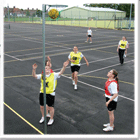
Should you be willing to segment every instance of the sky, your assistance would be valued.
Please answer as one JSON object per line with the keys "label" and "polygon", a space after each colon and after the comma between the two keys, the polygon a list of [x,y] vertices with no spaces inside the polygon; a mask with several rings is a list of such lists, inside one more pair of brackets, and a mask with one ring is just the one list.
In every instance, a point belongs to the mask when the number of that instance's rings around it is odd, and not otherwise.
{"label": "sky", "polygon": [[78,6],[76,5],[80,6],[84,6],[82,5],[87,1],[83,0],[78,1],[71,2],[71,0],[51,0],[51,1],[49,0],[49,3],[48,2],[47,0],[4,0],[4,5],[6,8],[7,4],[8,4],[11,9],[13,6],[14,6],[18,8],[26,9],[28,8],[33,9],[31,8],[37,9],[35,8],[42,9],[42,4],[60,4],[71,6]]}
{"label": "sky", "polygon": [[[91,0],[3,0],[3,3],[4,7],[7,7],[8,4],[11,9],[14,6],[21,9],[25,9],[30,8],[30,9],[34,8],[35,9],[37,8],[41,10],[42,8],[42,4],[59,4],[68,5],[69,7],[74,6],[83,6],[83,4],[88,3],[112,3],[112,0],[97,0],[99,1]],[[113,0],[113,3],[127,3],[125,2],[129,3],[129,2],[131,3],[135,1],[136,0]]]}

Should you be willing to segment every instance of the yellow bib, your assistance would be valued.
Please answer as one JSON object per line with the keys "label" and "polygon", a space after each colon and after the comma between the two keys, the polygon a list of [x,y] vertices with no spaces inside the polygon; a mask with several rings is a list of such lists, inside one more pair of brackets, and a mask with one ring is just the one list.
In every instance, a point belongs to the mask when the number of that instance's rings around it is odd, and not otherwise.
{"label": "yellow bib", "polygon": [[127,42],[127,41],[120,40],[120,44],[121,42],[120,48],[125,49]]}
{"label": "yellow bib", "polygon": [[[46,94],[50,94],[54,92],[56,88],[57,84],[57,79],[55,82],[54,77],[54,73],[51,73],[50,76],[45,78],[45,80],[46,86],[45,84],[46,88]],[[44,93],[43,79],[43,75],[41,75],[41,85],[40,92],[43,93]]]}
{"label": "yellow bib", "polygon": [[71,59],[71,60],[75,60],[75,62],[70,62],[73,64],[77,64],[75,65],[80,64],[81,58],[82,60],[81,56],[81,52],[79,52],[76,54],[73,52],[70,53]]}

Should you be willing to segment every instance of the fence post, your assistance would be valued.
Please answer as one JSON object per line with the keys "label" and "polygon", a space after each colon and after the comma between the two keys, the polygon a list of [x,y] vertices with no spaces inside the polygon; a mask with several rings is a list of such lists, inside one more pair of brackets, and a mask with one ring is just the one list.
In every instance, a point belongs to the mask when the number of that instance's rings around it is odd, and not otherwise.
{"label": "fence post", "polygon": [[104,28],[106,28],[106,12],[105,10],[105,15],[104,24]]}
{"label": "fence post", "polygon": [[72,10],[71,12],[71,26],[72,24]]}
{"label": "fence post", "polygon": [[97,10],[96,13],[96,29],[97,27],[97,17],[98,19],[97,14]]}
{"label": "fence post", "polygon": [[9,5],[7,6],[8,10],[8,23],[10,21],[9,10]]}
{"label": "fence post", "polygon": [[32,16],[32,24],[33,22],[33,14]]}
{"label": "fence post", "polygon": [[65,17],[66,19],[65,14],[65,10],[64,13],[64,26],[65,24]]}
{"label": "fence post", "polygon": [[79,12],[79,27],[80,25],[80,10]]}
{"label": "fence post", "polygon": [[47,124],[46,115],[46,93],[45,78],[46,74],[45,73],[45,17],[46,5],[43,4],[42,7],[42,33],[43,47],[43,83],[44,87],[43,85],[44,95],[44,133],[47,134],[47,129],[46,122]]}
{"label": "fence post", "polygon": [[15,12],[14,14],[14,23],[15,21]]}
{"label": "fence post", "polygon": [[88,25],[88,16],[89,10],[87,13],[87,27]]}
{"label": "fence post", "polygon": [[131,4],[130,13],[129,26],[129,31],[131,28],[131,16],[132,6],[132,2]]}

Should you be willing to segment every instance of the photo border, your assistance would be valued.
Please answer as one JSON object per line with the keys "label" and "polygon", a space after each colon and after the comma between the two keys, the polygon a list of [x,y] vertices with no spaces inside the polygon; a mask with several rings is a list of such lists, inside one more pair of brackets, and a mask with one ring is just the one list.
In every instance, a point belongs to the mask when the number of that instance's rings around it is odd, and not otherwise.
{"label": "photo border", "polygon": [[[65,139],[67,140],[73,138],[80,139],[84,139],[91,138],[100,140],[101,139],[106,139],[110,138],[115,140],[114,138],[128,139],[139,139],[138,136],[140,137],[140,133],[139,131],[138,124],[138,122],[140,127],[140,122],[138,119],[138,112],[140,113],[139,109],[138,111],[140,104],[140,102],[138,104],[138,97],[140,101],[140,94],[139,96],[138,93],[138,86],[139,85],[138,79],[140,79],[140,75],[138,75],[138,68],[139,68],[138,64],[138,60],[140,60],[140,55],[137,54],[140,54],[140,50],[137,45],[140,44],[140,38],[138,43],[138,32],[139,34],[139,39],[140,37],[140,27],[138,29],[138,19],[140,20],[138,17],[138,13],[140,13],[140,1],[133,0],[133,1],[128,0],[127,3],[135,3],[135,37],[134,35],[135,41],[135,62],[134,60],[135,66],[135,103],[134,107],[135,111],[135,117],[134,121],[135,125],[135,134],[133,135],[102,135],[104,134],[100,135],[79,135],[43,135],[45,136],[37,135],[5,135],[3,134],[4,130],[4,123],[3,125],[4,120],[4,110],[3,99],[3,95],[1,95],[0,100],[0,109],[3,114],[1,117],[0,115],[0,126],[2,126],[2,131],[0,128],[0,136],[1,140],[9,140],[13,139],[13,140],[17,139],[22,140],[26,138],[26,139],[27,140],[27,138],[33,140],[37,139],[46,140],[46,138],[49,139],[54,140],[51,138],[58,139]],[[4,40],[2,35],[4,35],[4,29],[1,29],[1,27],[4,27],[4,25],[1,21],[3,22],[3,11],[1,15],[1,12],[0,12],[0,38],[2,42],[0,42],[1,44],[1,67],[0,74],[2,77],[1,76],[0,81],[1,93],[5,94],[4,93],[4,63],[3,65],[4,59],[3,53],[4,48],[4,44],[3,42]],[[109,0],[100,2],[102,0],[99,0],[98,3],[112,3],[112,1]],[[119,0],[118,0],[117,3],[123,3],[118,1],[121,1]],[[116,2],[114,1],[113,1],[114,4]],[[139,24],[140,26],[140,21],[139,20]],[[0,4],[0,8],[1,10],[1,6]],[[140,115],[139,113],[139,117],[140,119]],[[88,2],[87,0],[86,3]],[[139,12],[138,10],[139,8]],[[139,134],[137,133],[139,132]],[[1,16],[2,15],[2,18]]]}

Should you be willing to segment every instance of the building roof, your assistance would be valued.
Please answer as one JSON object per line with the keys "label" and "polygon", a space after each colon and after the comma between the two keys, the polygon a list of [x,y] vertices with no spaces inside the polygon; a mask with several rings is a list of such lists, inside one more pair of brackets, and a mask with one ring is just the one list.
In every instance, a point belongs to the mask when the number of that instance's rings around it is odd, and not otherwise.
{"label": "building roof", "polygon": [[91,11],[107,11],[108,13],[108,11],[112,12],[116,12],[114,11],[119,12],[124,12],[126,11],[122,11],[109,8],[97,7],[92,7],[78,6],[75,6],[71,7],[67,7],[61,10],[65,10],[76,7],[79,8],[80,8]]}

